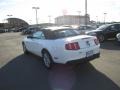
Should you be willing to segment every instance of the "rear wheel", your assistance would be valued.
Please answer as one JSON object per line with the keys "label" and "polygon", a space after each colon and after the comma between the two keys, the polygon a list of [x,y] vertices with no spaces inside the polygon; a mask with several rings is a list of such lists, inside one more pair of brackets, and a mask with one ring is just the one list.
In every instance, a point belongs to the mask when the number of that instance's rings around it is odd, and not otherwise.
{"label": "rear wheel", "polygon": [[24,54],[28,54],[29,53],[24,43],[21,45],[23,46],[23,50]]}
{"label": "rear wheel", "polygon": [[43,51],[43,58],[44,64],[47,69],[50,69],[51,68],[53,63],[52,60],[51,56],[47,51]]}

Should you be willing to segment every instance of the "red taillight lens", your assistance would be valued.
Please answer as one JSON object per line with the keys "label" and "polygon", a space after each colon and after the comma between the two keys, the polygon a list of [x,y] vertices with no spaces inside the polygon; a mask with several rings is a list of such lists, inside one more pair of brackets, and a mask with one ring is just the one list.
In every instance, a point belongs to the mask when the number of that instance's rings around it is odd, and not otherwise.
{"label": "red taillight lens", "polygon": [[99,40],[98,39],[94,39],[95,44],[98,45],[99,44]]}
{"label": "red taillight lens", "polygon": [[80,48],[79,44],[77,43],[79,42],[75,42],[73,43],[69,43],[65,45],[65,49],[68,50],[79,50]]}

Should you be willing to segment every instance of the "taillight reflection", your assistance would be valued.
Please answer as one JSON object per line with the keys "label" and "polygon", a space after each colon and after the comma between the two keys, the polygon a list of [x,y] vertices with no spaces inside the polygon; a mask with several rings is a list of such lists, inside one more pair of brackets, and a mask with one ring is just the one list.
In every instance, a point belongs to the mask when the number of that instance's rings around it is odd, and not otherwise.
{"label": "taillight reflection", "polygon": [[77,42],[73,42],[75,43],[71,43],[65,44],[65,49],[68,50],[79,50],[80,48],[79,43]]}

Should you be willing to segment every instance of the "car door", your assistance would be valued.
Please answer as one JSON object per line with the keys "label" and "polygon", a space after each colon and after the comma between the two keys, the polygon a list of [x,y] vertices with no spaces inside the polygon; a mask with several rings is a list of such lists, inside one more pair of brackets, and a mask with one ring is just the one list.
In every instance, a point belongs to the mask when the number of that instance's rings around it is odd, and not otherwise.
{"label": "car door", "polygon": [[115,37],[117,33],[120,33],[120,24],[116,24],[115,26],[116,30],[115,35]]}
{"label": "car door", "polygon": [[44,33],[42,31],[38,31],[38,32],[33,33],[32,38],[29,39],[29,45],[28,45],[30,49],[31,52],[37,55],[41,56],[41,54],[40,54],[43,47],[43,42],[44,44],[45,38]]}
{"label": "car door", "polygon": [[105,31],[104,30],[105,35],[107,38],[111,38],[115,37],[117,30],[116,26],[114,25],[110,25],[112,26],[107,27]]}

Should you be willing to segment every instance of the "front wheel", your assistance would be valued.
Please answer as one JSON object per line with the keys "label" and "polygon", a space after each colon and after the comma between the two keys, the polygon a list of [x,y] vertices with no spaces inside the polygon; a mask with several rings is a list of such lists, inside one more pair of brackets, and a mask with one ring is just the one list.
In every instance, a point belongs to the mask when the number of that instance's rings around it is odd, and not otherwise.
{"label": "front wheel", "polygon": [[44,51],[43,54],[43,58],[44,64],[47,69],[50,69],[51,68],[53,63],[52,60],[51,56],[50,55],[47,51]]}
{"label": "front wheel", "polygon": [[24,43],[21,45],[23,46],[23,50],[24,54],[28,54],[29,53]]}

